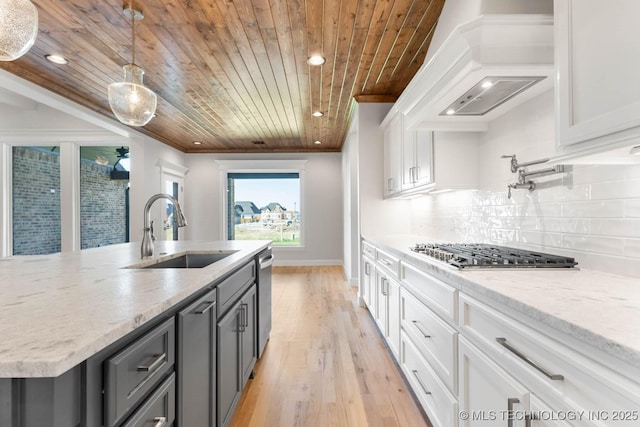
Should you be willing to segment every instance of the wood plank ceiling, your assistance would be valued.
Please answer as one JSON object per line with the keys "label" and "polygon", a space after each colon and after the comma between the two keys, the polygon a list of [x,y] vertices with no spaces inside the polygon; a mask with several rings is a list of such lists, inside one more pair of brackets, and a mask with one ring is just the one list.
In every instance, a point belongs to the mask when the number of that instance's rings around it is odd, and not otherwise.
{"label": "wood plank ceiling", "polygon": [[[158,95],[157,117],[139,131],[184,152],[259,152],[340,151],[345,138],[353,99],[363,102],[395,100],[423,63],[444,0],[149,0],[136,3],[144,14],[144,20],[136,22],[136,63],[145,70],[145,84]],[[35,44],[26,55],[13,62],[0,62],[0,67],[102,114],[113,118],[106,96],[109,83],[122,80],[122,65],[131,62],[131,23],[122,12],[123,0],[33,0],[39,11],[39,33]],[[44,56],[51,53],[61,54],[70,60],[69,65],[61,66],[46,61]],[[318,68],[307,65],[306,58],[316,53],[326,57],[326,63]],[[323,111],[324,117],[311,117],[313,111]]]}

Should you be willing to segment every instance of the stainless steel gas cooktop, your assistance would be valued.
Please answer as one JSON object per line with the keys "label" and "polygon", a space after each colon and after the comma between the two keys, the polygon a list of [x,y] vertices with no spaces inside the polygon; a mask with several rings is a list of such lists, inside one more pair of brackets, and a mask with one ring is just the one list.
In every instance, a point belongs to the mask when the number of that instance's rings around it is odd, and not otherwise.
{"label": "stainless steel gas cooktop", "polygon": [[419,243],[410,249],[415,252],[440,260],[460,269],[471,268],[573,268],[578,264],[573,258],[489,244],[441,244]]}

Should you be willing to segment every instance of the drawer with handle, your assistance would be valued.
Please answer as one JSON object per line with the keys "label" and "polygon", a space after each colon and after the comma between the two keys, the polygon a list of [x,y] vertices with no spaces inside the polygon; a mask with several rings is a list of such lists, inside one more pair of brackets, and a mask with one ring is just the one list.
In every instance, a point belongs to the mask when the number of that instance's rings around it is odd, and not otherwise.
{"label": "drawer with handle", "polygon": [[218,317],[219,318],[230,308],[234,305],[236,301],[251,285],[255,283],[256,277],[256,266],[255,262],[251,262],[240,268],[227,278],[217,285]]}
{"label": "drawer with handle", "polygon": [[412,340],[420,352],[440,378],[455,395],[457,391],[457,331],[444,322],[433,312],[413,296],[405,289],[401,289],[401,322],[402,328]]}
{"label": "drawer with handle", "polygon": [[391,255],[384,251],[377,249],[376,252],[376,257],[377,265],[384,269],[384,270],[392,275],[394,279],[399,279],[400,268],[400,264],[399,259]]}
{"label": "drawer with handle", "polygon": [[[554,402],[553,409],[571,411],[586,409],[602,408],[619,413],[626,411],[634,411],[640,414],[640,384],[623,376],[609,367],[590,358],[588,352],[580,352],[561,341],[531,327],[525,318],[519,320],[500,312],[481,302],[465,295],[460,295],[460,333],[474,343],[511,375],[542,399],[550,403]],[[634,424],[614,423],[613,425],[632,425]]]}
{"label": "drawer with handle", "polygon": [[106,361],[104,365],[105,373],[105,426],[110,427],[117,425],[120,420],[134,409],[173,369],[175,361],[175,320],[171,318],[143,335]]}
{"label": "drawer with handle", "polygon": [[434,427],[457,427],[458,423],[458,406],[457,401],[429,366],[411,340],[402,330],[401,332],[401,366],[409,383],[410,383],[415,394],[423,407]]}
{"label": "drawer with handle", "polygon": [[375,247],[372,245],[368,243],[363,241],[362,244],[362,251],[363,255],[369,256],[370,258],[375,259]]}
{"label": "drawer with handle", "polygon": [[172,373],[134,413],[130,417],[121,427],[173,427],[175,419],[175,388],[175,373]]}
{"label": "drawer with handle", "polygon": [[457,323],[457,299],[458,291],[453,287],[429,274],[425,273],[414,267],[403,262],[402,267],[402,286],[410,290],[413,295],[427,306],[446,320],[453,324]]}

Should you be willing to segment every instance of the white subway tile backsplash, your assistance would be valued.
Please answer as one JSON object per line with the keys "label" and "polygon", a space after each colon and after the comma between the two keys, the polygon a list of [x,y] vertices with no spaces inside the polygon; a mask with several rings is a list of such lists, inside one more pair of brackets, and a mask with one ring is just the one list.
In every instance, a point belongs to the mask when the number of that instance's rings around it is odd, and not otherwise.
{"label": "white subway tile backsplash", "polygon": [[573,169],[569,176],[575,185],[614,181],[618,181],[623,182],[627,180],[640,178],[640,165],[628,165],[624,166],[614,165],[581,165],[577,166],[572,166]]}
{"label": "white subway tile backsplash", "polygon": [[597,201],[573,202],[562,204],[562,217],[585,218],[621,218],[624,214],[624,200],[599,200]]}
{"label": "white subway tile backsplash", "polygon": [[590,234],[595,235],[640,238],[640,219],[593,219],[590,221],[591,225]]}
{"label": "white subway tile backsplash", "polygon": [[556,248],[561,247],[562,235],[558,233],[547,233],[535,231],[526,231],[522,230],[519,234],[519,242],[528,245],[532,245],[549,248]]}
{"label": "white subway tile backsplash", "polygon": [[640,198],[636,199],[630,199],[624,201],[624,218],[640,218]]}
{"label": "white subway tile backsplash", "polygon": [[640,239],[625,239],[624,244],[624,256],[630,258],[635,258],[640,259]]}
{"label": "white subway tile backsplash", "polygon": [[549,217],[551,218],[539,217],[537,220],[537,230],[543,232],[563,233],[582,234],[589,234],[590,230],[590,219],[572,218],[557,218]]}
{"label": "white subway tile backsplash", "polygon": [[562,247],[574,250],[603,254],[613,254],[622,255],[624,244],[624,239],[620,238],[571,234],[566,234],[562,236]]}
{"label": "white subway tile backsplash", "polygon": [[597,200],[624,199],[633,198],[640,198],[640,179],[632,179],[634,180],[616,181],[604,182],[591,184],[591,200]]}

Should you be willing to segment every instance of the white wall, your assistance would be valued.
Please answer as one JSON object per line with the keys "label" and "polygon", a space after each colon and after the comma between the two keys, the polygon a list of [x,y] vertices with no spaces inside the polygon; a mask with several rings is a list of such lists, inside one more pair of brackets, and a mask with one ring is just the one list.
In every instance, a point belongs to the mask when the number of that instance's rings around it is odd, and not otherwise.
{"label": "white wall", "polygon": [[[506,184],[517,181],[517,176],[509,171],[509,160],[499,158],[504,154],[516,154],[519,161],[525,162],[553,155],[555,135],[554,124],[553,90],[535,98],[491,123],[489,131],[481,135],[480,162],[480,191],[462,191],[426,196],[411,201],[411,232],[416,235],[427,236],[434,240],[446,241],[487,242],[574,256],[581,267],[612,272],[640,278],[640,165],[606,165],[574,166],[569,173],[534,179],[538,184],[536,191],[514,190],[512,199],[507,198]],[[528,168],[532,170],[547,167],[542,165]]]}
{"label": "white wall", "polygon": [[190,169],[184,182],[188,192],[185,198],[185,214],[189,223],[185,230],[185,238],[193,240],[217,240],[225,238],[222,229],[224,184],[221,180],[221,172],[216,160],[306,160],[303,181],[302,196],[304,248],[274,248],[275,261],[276,265],[343,265],[343,192],[340,153],[309,153],[279,154],[186,154],[186,166]]}
{"label": "white wall", "polygon": [[405,200],[383,200],[383,151],[384,143],[383,132],[380,125],[393,104],[387,103],[364,103],[357,105],[347,139],[343,147],[343,175],[345,199],[344,223],[345,230],[344,249],[345,257],[344,264],[345,274],[354,285],[359,280],[359,248],[361,235],[369,236],[408,233],[410,229],[409,222],[395,219],[406,217],[409,211],[409,202]]}

